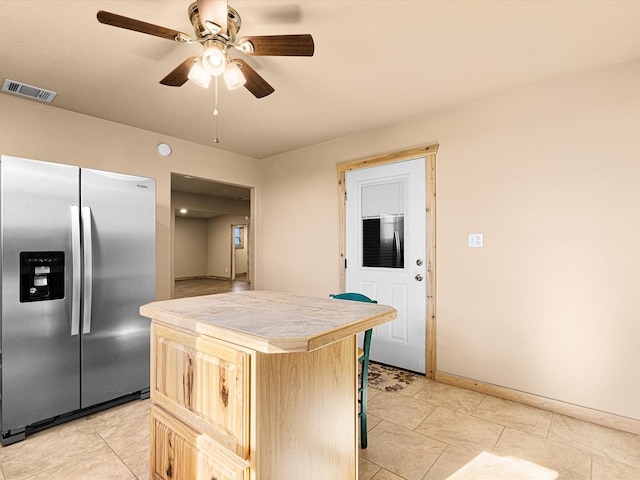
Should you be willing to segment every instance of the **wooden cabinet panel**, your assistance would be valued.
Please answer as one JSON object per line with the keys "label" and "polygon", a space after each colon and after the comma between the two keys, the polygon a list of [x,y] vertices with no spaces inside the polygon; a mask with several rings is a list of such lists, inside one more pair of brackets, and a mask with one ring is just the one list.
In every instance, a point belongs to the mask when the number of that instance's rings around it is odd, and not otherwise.
{"label": "wooden cabinet panel", "polygon": [[357,428],[356,397],[357,393],[356,350],[356,337],[352,336],[308,353],[274,354],[257,353],[255,398],[256,402],[256,450],[255,469],[260,479],[297,480],[357,480]]}
{"label": "wooden cabinet panel", "polygon": [[249,408],[250,354],[224,342],[156,325],[152,325],[152,365],[151,394],[154,401],[189,424],[194,426],[233,452],[246,459],[249,454]]}
{"label": "wooden cabinet panel", "polygon": [[237,458],[216,447],[214,443],[204,435],[200,434],[180,421],[167,415],[159,407],[151,406],[151,472],[153,480],[192,480],[196,479],[227,480],[249,480],[249,467]]}

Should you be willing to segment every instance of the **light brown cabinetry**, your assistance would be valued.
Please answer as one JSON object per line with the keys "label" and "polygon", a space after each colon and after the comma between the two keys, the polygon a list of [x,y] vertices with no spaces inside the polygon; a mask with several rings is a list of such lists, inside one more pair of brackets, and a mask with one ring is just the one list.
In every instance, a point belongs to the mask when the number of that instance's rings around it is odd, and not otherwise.
{"label": "light brown cabinetry", "polygon": [[[151,391],[154,407],[152,414],[152,474],[165,480],[197,478],[186,475],[195,467],[220,470],[216,476],[201,477],[208,479],[247,479],[248,463],[234,460],[247,460],[249,456],[250,360],[251,354],[226,343],[153,323],[151,331]],[[224,451],[235,455],[207,460],[207,452],[216,449],[216,445],[222,446]],[[162,411],[172,414],[167,416]]]}
{"label": "light brown cabinetry", "polygon": [[[151,479],[156,480],[299,480],[357,480],[356,341],[355,334],[362,328],[394,318],[395,312],[391,307],[377,306],[377,310],[358,307],[345,315],[341,305],[355,302],[321,301],[326,311],[320,311],[317,306],[301,306],[299,296],[284,297],[266,292],[243,292],[242,296],[215,295],[204,299],[192,299],[196,308],[192,318],[185,317],[185,299],[148,304],[140,311],[153,319],[151,333]],[[318,315],[328,318],[334,328],[323,327],[323,336],[277,336],[276,340],[230,327],[227,319],[257,318],[259,322],[276,322],[290,317],[302,322],[317,322]],[[343,332],[337,332],[335,321],[341,313],[349,319],[364,319],[362,327],[351,322]],[[251,306],[237,307],[242,302],[251,302]]]}
{"label": "light brown cabinetry", "polygon": [[249,467],[239,462],[206,436],[191,428],[175,417],[169,415],[159,407],[152,405],[151,410],[151,472],[153,480],[211,480],[250,480]]}
{"label": "light brown cabinetry", "polygon": [[214,440],[244,459],[248,458],[249,445],[250,371],[251,353],[236,346],[201,335],[196,335],[153,323],[152,331],[151,391],[153,402],[197,428]]}

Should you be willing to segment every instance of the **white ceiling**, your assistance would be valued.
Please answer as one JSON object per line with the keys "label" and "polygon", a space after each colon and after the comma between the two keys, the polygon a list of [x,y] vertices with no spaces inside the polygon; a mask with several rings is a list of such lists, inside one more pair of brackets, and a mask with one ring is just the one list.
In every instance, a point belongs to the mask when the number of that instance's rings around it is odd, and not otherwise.
{"label": "white ceiling", "polygon": [[[287,1],[230,1],[243,19],[239,36],[297,33],[311,33],[315,41],[314,57],[244,57],[275,89],[275,94],[258,100],[243,88],[229,92],[221,85],[219,111],[219,143],[216,148],[261,158],[414,118],[445,107],[640,57],[640,1]],[[190,0],[1,0],[0,5],[1,47],[0,80],[6,78],[59,92],[52,105],[214,147],[213,86],[207,91],[189,82],[182,87],[167,87],[157,83],[187,56],[200,54],[202,46],[182,44],[97,23],[96,12],[104,10],[192,34],[193,30],[186,14]]]}

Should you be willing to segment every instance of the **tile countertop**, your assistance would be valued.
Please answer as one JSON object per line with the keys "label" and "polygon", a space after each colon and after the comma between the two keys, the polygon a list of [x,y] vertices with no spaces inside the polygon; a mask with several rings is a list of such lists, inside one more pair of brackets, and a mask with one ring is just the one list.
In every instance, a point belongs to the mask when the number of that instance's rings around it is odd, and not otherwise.
{"label": "tile countertop", "polygon": [[245,291],[153,302],[142,306],[139,313],[157,322],[207,335],[265,353],[308,352],[389,321],[396,318],[396,309],[385,305],[264,291]]}

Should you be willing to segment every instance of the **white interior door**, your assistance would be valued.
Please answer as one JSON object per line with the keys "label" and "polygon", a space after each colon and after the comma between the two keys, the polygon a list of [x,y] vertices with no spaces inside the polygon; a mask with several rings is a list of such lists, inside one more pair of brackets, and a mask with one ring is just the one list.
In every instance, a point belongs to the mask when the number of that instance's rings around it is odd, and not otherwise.
{"label": "white interior door", "polygon": [[237,259],[236,252],[236,226],[231,224],[231,268],[230,279],[235,281],[236,277],[236,263]]}
{"label": "white interior door", "polygon": [[422,373],[426,371],[426,194],[425,158],[411,160],[346,172],[346,252],[347,256],[346,273],[346,291],[361,293],[381,303],[393,306],[399,312],[396,320],[375,328],[372,339],[370,356],[372,360]]}

